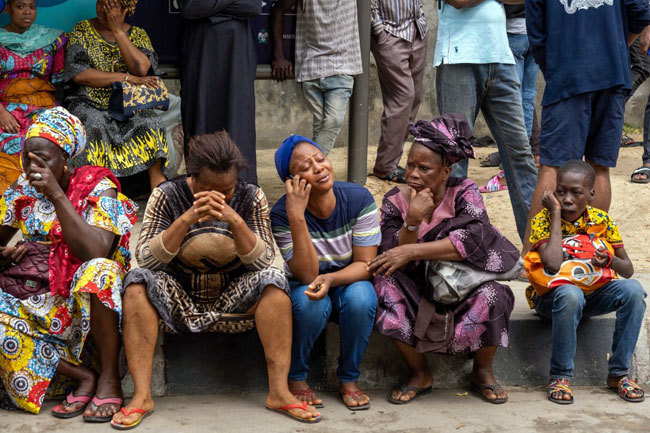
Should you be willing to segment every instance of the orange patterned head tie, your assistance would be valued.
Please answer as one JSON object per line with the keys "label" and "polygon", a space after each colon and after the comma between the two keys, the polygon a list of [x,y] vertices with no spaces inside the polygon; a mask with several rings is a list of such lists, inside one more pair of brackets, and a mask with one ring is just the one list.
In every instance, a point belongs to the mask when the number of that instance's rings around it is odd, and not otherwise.
{"label": "orange patterned head tie", "polygon": [[56,107],[46,110],[39,114],[34,122],[29,128],[25,137],[25,141],[31,138],[38,137],[44,138],[52,142],[57,145],[72,158],[81,152],[86,144],[86,134],[85,129],[81,121],[62,107]]}

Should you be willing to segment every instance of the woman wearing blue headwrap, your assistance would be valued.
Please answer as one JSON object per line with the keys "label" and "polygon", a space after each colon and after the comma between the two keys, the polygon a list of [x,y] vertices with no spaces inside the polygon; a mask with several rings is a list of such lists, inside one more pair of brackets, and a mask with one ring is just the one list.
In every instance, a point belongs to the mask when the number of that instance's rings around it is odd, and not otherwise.
{"label": "woman wearing blue headwrap", "polygon": [[334,181],[334,174],[331,163],[324,155],[319,145],[304,137],[294,135],[286,139],[276,152],[275,161],[278,174],[285,183],[286,193],[271,210],[271,218],[273,233],[286,263],[285,267],[290,279],[292,307],[294,321],[291,368],[289,374],[289,386],[296,397],[322,408],[322,400],[316,397],[306,382],[308,371],[307,363],[312,346],[330,319],[340,325],[341,351],[337,373],[340,383],[340,394],[347,407],[352,410],[368,409],[370,399],[357,385],[361,363],[372,330],[377,302],[366,264],[376,256],[380,235],[377,207],[371,194],[364,187],[351,183]]}

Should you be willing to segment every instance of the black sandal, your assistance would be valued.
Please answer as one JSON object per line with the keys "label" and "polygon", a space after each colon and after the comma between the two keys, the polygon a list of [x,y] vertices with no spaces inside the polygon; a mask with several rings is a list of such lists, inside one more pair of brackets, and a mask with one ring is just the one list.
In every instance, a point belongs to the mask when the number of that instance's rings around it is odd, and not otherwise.
{"label": "black sandal", "polygon": [[374,175],[381,180],[387,181],[404,184],[406,183],[405,172],[404,168],[398,166],[398,167],[384,176],[380,176],[376,174]]}
{"label": "black sandal", "polygon": [[480,166],[483,167],[499,167],[501,164],[500,156],[498,152],[493,152],[488,155],[484,158],[480,160]]}
{"label": "black sandal", "polygon": [[410,403],[420,397],[432,393],[432,386],[421,388],[413,386],[408,386],[404,384],[398,389],[404,394],[411,391],[415,393],[409,400],[405,401],[392,397],[393,390],[388,394],[387,398],[390,403],[398,405],[402,405]]}
{"label": "black sandal", "polygon": [[486,135],[474,141],[474,146],[477,147],[489,147],[494,146],[497,144],[496,143],[492,137]]}
{"label": "black sandal", "polygon": [[[638,168],[633,171],[631,177],[631,181],[632,183],[636,183],[645,184],[650,183],[650,167],[643,166]],[[637,179],[633,177],[636,175],[644,175],[647,177],[644,179]]]}
{"label": "black sandal", "polygon": [[496,397],[498,391],[503,389],[500,384],[479,384],[471,380],[470,383],[472,390],[479,394],[482,399],[490,403],[495,404],[502,404],[508,402],[508,397],[491,399],[482,392],[486,389],[492,390]]}

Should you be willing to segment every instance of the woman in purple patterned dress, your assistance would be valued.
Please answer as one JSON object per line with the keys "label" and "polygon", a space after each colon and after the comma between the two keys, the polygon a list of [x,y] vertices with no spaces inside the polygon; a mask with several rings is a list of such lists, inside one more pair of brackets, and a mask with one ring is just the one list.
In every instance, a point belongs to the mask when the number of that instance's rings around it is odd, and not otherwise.
{"label": "woman in purple patterned dress", "polygon": [[405,404],[422,395],[430,393],[433,377],[423,354],[429,352],[448,354],[473,354],[474,366],[470,378],[472,386],[485,400],[494,403],[505,403],[508,395],[497,383],[492,370],[492,362],[498,346],[508,347],[508,320],[514,305],[514,296],[508,286],[492,281],[481,284],[460,302],[452,305],[433,304],[423,296],[422,289],[427,285],[425,271],[427,261],[439,260],[463,262],[480,271],[503,273],[517,266],[520,252],[490,222],[476,184],[469,179],[449,178],[452,163],[474,156],[471,145],[474,138],[465,117],[459,114],[449,114],[428,122],[420,121],[411,127],[415,140],[409,152],[406,169],[407,185],[396,187],[385,195],[380,212],[382,233],[381,254],[367,266],[373,272],[378,304],[375,327],[378,331],[394,340],[409,369],[410,375],[408,382],[388,395],[389,401],[396,404]]}

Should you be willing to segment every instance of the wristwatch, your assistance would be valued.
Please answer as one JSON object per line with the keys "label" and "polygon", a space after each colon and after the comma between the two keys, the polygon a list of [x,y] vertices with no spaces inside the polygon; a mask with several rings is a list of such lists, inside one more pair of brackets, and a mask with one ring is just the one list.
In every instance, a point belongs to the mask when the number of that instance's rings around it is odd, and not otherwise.
{"label": "wristwatch", "polygon": [[410,232],[414,232],[418,230],[420,226],[421,225],[413,225],[415,226],[408,225],[406,221],[404,221],[403,226],[405,228]]}

